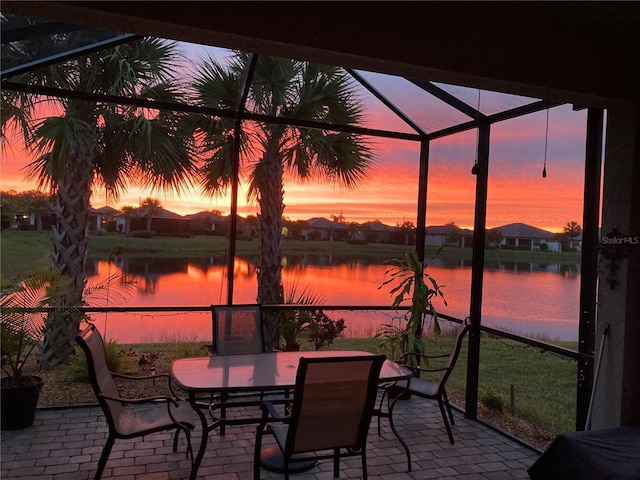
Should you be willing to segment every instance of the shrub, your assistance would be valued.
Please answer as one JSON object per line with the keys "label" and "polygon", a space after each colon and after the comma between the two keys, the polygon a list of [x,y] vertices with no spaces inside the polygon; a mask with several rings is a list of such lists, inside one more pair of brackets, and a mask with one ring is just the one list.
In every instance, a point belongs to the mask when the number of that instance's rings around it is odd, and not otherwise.
{"label": "shrub", "polygon": [[157,235],[155,231],[141,230],[134,230],[136,231],[131,231],[129,235],[130,237],[143,238],[153,238]]}
{"label": "shrub", "polygon": [[504,411],[505,403],[503,396],[496,392],[492,390],[486,390],[481,394],[480,399],[480,403],[490,410],[496,412],[501,413]]}
{"label": "shrub", "polygon": [[308,334],[309,340],[314,346],[316,351],[325,346],[332,344],[335,339],[340,336],[345,328],[346,328],[344,319],[333,320],[320,310],[314,312],[308,327]]}
{"label": "shrub", "polygon": [[[76,354],[72,359],[71,363],[65,367],[64,376],[66,381],[79,382],[90,382],[86,358],[84,353],[80,348],[76,348]],[[107,365],[110,371],[118,372],[122,372],[127,362],[124,361],[121,348],[116,341],[110,340],[105,342],[105,353]]]}

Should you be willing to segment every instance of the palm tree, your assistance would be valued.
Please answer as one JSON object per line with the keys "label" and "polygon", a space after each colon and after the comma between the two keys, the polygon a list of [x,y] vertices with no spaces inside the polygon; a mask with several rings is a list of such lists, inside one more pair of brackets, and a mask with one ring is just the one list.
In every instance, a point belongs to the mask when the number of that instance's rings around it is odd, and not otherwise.
{"label": "palm tree", "polygon": [[[40,189],[49,190],[56,195],[53,263],[57,270],[69,277],[72,284],[71,294],[58,300],[61,304],[74,305],[81,300],[85,284],[84,268],[88,241],[88,219],[92,190],[103,187],[108,198],[114,199],[131,183],[161,189],[173,189],[180,193],[182,187],[195,173],[192,154],[192,137],[185,125],[184,117],[174,112],[153,111],[127,106],[73,99],[43,99],[34,95],[3,91],[2,102],[3,111],[2,132],[12,123],[22,129],[35,158],[30,165],[30,175],[38,180]],[[174,79],[177,49],[174,43],[146,38],[25,74],[13,81],[55,87],[73,91],[101,93],[169,101],[174,101],[182,94]],[[74,339],[79,330],[81,316],[71,313],[60,320],[47,331],[39,361],[46,368],[67,361],[74,348]],[[41,119],[43,101],[52,104],[61,114]],[[73,42],[75,33],[55,36],[53,42]],[[28,50],[29,46],[12,44],[3,48],[3,55],[12,48]],[[3,16],[3,23],[12,20]]]}
{"label": "palm tree", "polygon": [[158,214],[162,211],[161,204],[159,200],[148,197],[141,202],[140,206],[142,210],[146,210],[146,215],[147,219],[146,228],[147,231],[151,231],[152,220],[154,216]]}
{"label": "palm tree", "polygon": [[[248,165],[249,197],[258,201],[260,212],[260,253],[258,261],[258,301],[267,304],[278,304],[284,301],[281,276],[284,193],[283,176],[285,169],[305,181],[317,176],[327,181],[336,181],[352,187],[357,185],[366,175],[373,159],[369,144],[357,135],[326,130],[306,129],[270,123],[245,124],[239,139],[242,164]],[[247,109],[255,113],[298,120],[310,120],[341,125],[355,125],[362,121],[362,110],[347,74],[338,68],[279,58],[260,56],[257,61],[247,101]],[[195,76],[194,85],[199,102],[207,107],[236,109],[241,93],[242,78],[250,59],[249,55],[238,52],[224,66],[211,59],[199,65]],[[232,182],[234,136],[232,119],[219,119],[200,125],[200,139],[205,147],[205,158],[203,170],[205,178],[204,189],[211,194],[223,193]],[[277,338],[277,318],[266,319],[266,332],[270,341],[275,342]]]}

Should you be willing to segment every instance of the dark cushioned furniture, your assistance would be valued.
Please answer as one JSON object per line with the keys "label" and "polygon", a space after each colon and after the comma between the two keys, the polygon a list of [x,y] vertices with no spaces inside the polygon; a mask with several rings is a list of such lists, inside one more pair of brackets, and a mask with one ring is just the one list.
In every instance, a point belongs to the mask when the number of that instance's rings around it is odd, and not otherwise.
{"label": "dark cushioned furniture", "polygon": [[612,429],[566,433],[558,435],[544,453],[528,470],[529,475],[532,480],[552,480],[556,479],[567,480],[577,479],[584,480],[640,480],[640,425]]}

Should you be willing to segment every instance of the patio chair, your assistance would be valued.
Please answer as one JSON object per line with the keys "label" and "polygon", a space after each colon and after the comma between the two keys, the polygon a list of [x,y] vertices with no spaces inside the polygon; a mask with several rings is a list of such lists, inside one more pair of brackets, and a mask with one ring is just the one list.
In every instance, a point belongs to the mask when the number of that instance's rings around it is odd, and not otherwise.
{"label": "patio chair", "polygon": [[272,402],[262,402],[263,414],[257,433],[254,456],[254,480],[260,479],[262,438],[265,433],[271,433],[275,438],[278,449],[281,453],[285,480],[289,478],[290,470],[295,469],[295,462],[309,462],[309,457],[305,453],[315,453],[314,459],[333,459],[334,477],[339,477],[339,458],[351,456],[362,456],[362,478],[367,480],[366,455],[367,435],[374,410],[380,370],[385,359],[384,355],[369,355],[365,356],[309,358],[301,358],[297,371],[296,382],[290,415],[279,415]]}
{"label": "patio chair", "polygon": [[[94,392],[106,418],[109,429],[109,434],[98,463],[95,480],[100,479],[111,451],[116,439],[128,439],[168,430],[175,430],[173,442],[173,452],[177,451],[177,444],[180,431],[184,431],[187,439],[187,455],[193,460],[190,431],[194,429],[193,410],[189,403],[177,397],[172,389],[169,375],[158,375],[142,377],[133,377],[110,372],[107,365],[103,339],[94,325],[91,324],[75,338],[86,355],[89,374]],[[122,397],[113,377],[131,380],[145,380],[167,378],[172,396],[162,395],[145,398],[137,398],[131,399]]]}
{"label": "patio chair", "polygon": [[[215,355],[233,355],[263,353],[275,351],[264,339],[262,309],[260,304],[247,304],[245,305],[212,305],[213,342],[210,350]],[[211,397],[210,413],[214,420],[220,420],[220,434],[224,435],[226,431],[226,424],[233,423],[226,420],[226,411],[228,406],[237,407],[245,407],[258,406],[263,398],[263,392],[258,392],[254,395],[245,393],[231,396],[226,392],[220,394],[220,401],[216,404]],[[220,409],[220,419],[216,418],[214,411]],[[288,392],[284,391],[284,396],[288,399]]]}
{"label": "patio chair", "polygon": [[249,304],[251,305],[212,306],[213,322],[213,343],[211,347],[212,354],[220,355],[241,354],[262,353],[272,350],[271,346],[267,345],[264,340],[263,330],[262,309],[259,304]]}
{"label": "patio chair", "polygon": [[[463,341],[470,328],[469,318],[467,318],[457,334],[452,351],[449,353],[436,355],[422,354],[415,352],[410,352],[403,354],[398,361],[404,364],[414,372],[415,377],[409,380],[408,390],[406,381],[398,381],[395,385],[418,397],[437,400],[451,445],[455,443],[451,427],[455,422],[445,387],[447,381],[457,361]],[[386,394],[388,401],[388,407],[390,416],[395,403],[391,402],[391,398],[387,390],[393,386],[387,386],[381,402]],[[445,363],[440,366],[434,365],[439,359]],[[410,356],[415,358],[411,365],[407,364]],[[419,378],[424,375],[430,378]],[[422,363],[429,367],[421,367]]]}

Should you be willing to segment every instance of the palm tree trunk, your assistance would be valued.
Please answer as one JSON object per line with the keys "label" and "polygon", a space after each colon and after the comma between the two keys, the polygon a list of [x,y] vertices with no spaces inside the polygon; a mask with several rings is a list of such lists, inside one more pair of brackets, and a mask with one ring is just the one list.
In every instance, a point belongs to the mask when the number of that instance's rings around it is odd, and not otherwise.
{"label": "palm tree trunk", "polygon": [[[266,151],[261,162],[261,173],[260,194],[258,200],[260,208],[259,220],[260,228],[260,245],[258,262],[258,302],[264,304],[280,304],[284,302],[284,296],[282,284],[282,217],[284,210],[283,165],[280,157],[277,153]],[[266,340],[276,347],[279,343],[278,324],[279,324],[277,312],[266,312],[264,319]]]}
{"label": "palm tree trunk", "polygon": [[[75,162],[70,162],[75,168],[65,178],[58,182],[58,199],[55,207],[56,221],[53,238],[54,246],[53,262],[56,269],[68,276],[71,284],[71,293],[65,298],[56,299],[53,303],[54,306],[72,305],[77,306],[81,304],[86,281],[84,271],[88,242],[88,223],[89,203],[91,192],[92,164],[85,156],[76,154]],[[75,336],[79,333],[82,314],[75,312],[67,312],[60,314],[50,314],[46,321],[47,327],[42,348],[38,358],[38,364],[44,368],[51,368],[60,363],[67,363],[75,348]]]}

